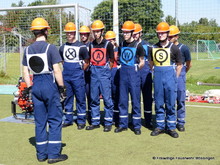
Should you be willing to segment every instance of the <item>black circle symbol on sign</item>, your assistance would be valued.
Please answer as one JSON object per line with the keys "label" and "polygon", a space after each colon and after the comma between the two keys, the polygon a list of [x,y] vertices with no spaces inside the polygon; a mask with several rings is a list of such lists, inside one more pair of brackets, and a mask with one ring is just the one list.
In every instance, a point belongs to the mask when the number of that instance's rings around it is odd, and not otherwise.
{"label": "black circle symbol on sign", "polygon": [[72,60],[75,58],[76,58],[76,53],[75,49],[71,48],[70,48],[66,50],[65,55],[67,59]]}
{"label": "black circle symbol on sign", "polygon": [[134,55],[133,54],[132,50],[128,49],[124,49],[124,51],[122,53],[122,58],[126,63],[130,62],[133,58]]}
{"label": "black circle symbol on sign", "polygon": [[101,62],[104,58],[104,52],[103,51],[98,49],[99,50],[95,50],[92,55],[93,60],[94,60],[98,65],[100,61]]}
{"label": "black circle symbol on sign", "polygon": [[168,54],[167,51],[163,49],[160,49],[156,51],[155,54],[155,60],[159,63],[160,63],[161,66],[168,58]]}
{"label": "black circle symbol on sign", "polygon": [[29,65],[32,70],[36,73],[41,73],[39,72],[43,71],[44,67],[44,61],[42,60],[43,59],[37,56],[32,56],[29,60]]}

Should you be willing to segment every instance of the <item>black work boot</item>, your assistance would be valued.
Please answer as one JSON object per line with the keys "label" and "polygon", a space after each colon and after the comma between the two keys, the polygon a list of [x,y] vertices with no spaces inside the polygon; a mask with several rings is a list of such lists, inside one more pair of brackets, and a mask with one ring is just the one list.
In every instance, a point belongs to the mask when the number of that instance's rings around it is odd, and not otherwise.
{"label": "black work boot", "polygon": [[71,123],[63,123],[62,126],[62,128],[66,128],[66,127],[74,125]]}
{"label": "black work boot", "polygon": [[51,164],[56,163],[62,161],[64,161],[68,159],[68,156],[65,154],[61,154],[58,158],[50,159],[48,159],[48,164]]}
{"label": "black work boot", "polygon": [[43,162],[47,160],[47,158],[42,158],[44,159],[38,159],[39,162]]}
{"label": "black work boot", "polygon": [[160,134],[164,133],[165,131],[158,128],[157,128],[153,131],[152,131],[150,135],[153,136],[158,136]]}
{"label": "black work boot", "polygon": [[168,130],[167,132],[170,136],[174,138],[178,138],[179,137],[178,133],[174,130]]}
{"label": "black work boot", "polygon": [[119,127],[115,129],[114,132],[117,133],[124,131],[127,131],[127,128],[126,128]]}
{"label": "black work boot", "polygon": [[85,128],[85,124],[78,124],[77,129],[80,130],[84,129]]}
{"label": "black work boot", "polygon": [[141,134],[141,130],[139,129],[134,129],[134,133],[137,135],[140,135]]}
{"label": "black work boot", "polygon": [[86,130],[92,130],[98,128],[100,128],[100,125],[91,125],[89,126],[88,127],[87,125]]}
{"label": "black work boot", "polygon": [[184,125],[178,124],[177,123],[176,128],[179,130],[177,131],[184,132],[185,130],[185,129]]}
{"label": "black work boot", "polygon": [[107,125],[105,126],[103,131],[106,132],[110,132],[112,128],[112,125]]}

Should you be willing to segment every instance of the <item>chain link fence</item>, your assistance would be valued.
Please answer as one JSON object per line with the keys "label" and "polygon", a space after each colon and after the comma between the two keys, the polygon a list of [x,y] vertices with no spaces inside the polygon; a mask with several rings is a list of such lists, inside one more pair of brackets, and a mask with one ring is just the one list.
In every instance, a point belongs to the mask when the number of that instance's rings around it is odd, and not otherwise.
{"label": "chain link fence", "polygon": [[30,25],[33,19],[37,17],[41,17],[45,18],[48,22],[51,28],[49,31],[48,42],[54,44],[59,48],[65,41],[65,34],[62,30],[67,22],[75,22],[78,30],[81,25],[90,25],[90,20],[91,10],[88,9],[77,4],[73,4],[71,5],[60,5],[38,6],[26,7],[22,8],[14,7],[16,8],[4,9],[0,10],[1,21],[0,22],[0,80],[0,84],[16,84],[19,78],[22,74],[22,65],[21,65],[23,54],[24,49],[29,45],[34,42],[34,37],[30,29]]}
{"label": "chain link fence", "polygon": [[[217,6],[220,6],[217,2],[212,0],[208,2],[202,1],[203,2],[185,0],[187,1],[175,0],[144,0],[142,1],[138,0],[128,1],[118,0],[119,25],[119,41],[120,43],[123,39],[120,29],[124,21],[128,20],[132,20],[133,22],[141,24],[143,28],[143,34],[142,38],[147,41],[151,44],[155,44],[158,40],[155,31],[157,24],[162,21],[166,21],[171,25],[177,25],[181,32],[179,36],[179,42],[180,42],[188,46],[192,54],[192,59],[201,59],[197,58],[198,53],[205,54],[210,52],[211,50],[220,48],[220,28],[218,24],[220,21],[217,16],[220,14],[220,11]],[[97,6],[92,14],[92,20],[99,19],[103,20],[106,25],[105,31],[113,30],[114,11],[113,6],[113,0],[108,0],[106,1],[101,1]],[[199,40],[213,41],[217,44],[213,44],[205,49],[200,49],[198,52],[198,47],[202,46],[197,44],[198,39]],[[215,53],[215,59],[220,58],[220,53],[218,49]],[[211,59],[207,57],[202,59]]]}
{"label": "chain link fence", "polygon": [[[65,36],[63,30],[64,25],[70,21],[75,22],[78,30],[81,25],[85,25],[89,26],[94,19],[101,19],[106,26],[105,31],[109,30],[113,30],[113,13],[113,0],[95,0],[92,2],[88,1],[81,6],[82,1],[76,0],[74,5],[52,5],[45,7],[46,6],[19,7],[0,10],[0,84],[16,84],[19,76],[21,75],[21,61],[24,48],[33,42],[34,37],[30,31],[30,25],[32,20],[37,17],[43,17],[48,21],[51,28],[49,33],[48,42],[54,44],[58,47],[65,42]],[[122,40],[120,29],[124,21],[129,20],[139,23],[143,26],[143,39],[147,40],[150,44],[154,44],[157,40],[155,29],[157,24],[161,21],[166,21],[172,24],[177,24],[181,31],[179,41],[189,47],[192,54],[192,59],[197,59],[198,54],[197,53],[198,48],[197,41],[200,40],[210,40],[215,41],[215,48],[219,48],[220,38],[220,29],[217,15],[220,15],[220,11],[218,7],[210,8],[210,4],[215,2],[211,0],[208,2],[199,3],[197,1],[159,0],[137,0],[129,1],[118,0],[118,15],[119,41]],[[93,12],[88,9],[94,3],[96,4]],[[198,49],[203,52],[209,49]],[[216,1],[215,0],[216,6],[220,6]],[[216,56],[219,56],[218,51]]]}

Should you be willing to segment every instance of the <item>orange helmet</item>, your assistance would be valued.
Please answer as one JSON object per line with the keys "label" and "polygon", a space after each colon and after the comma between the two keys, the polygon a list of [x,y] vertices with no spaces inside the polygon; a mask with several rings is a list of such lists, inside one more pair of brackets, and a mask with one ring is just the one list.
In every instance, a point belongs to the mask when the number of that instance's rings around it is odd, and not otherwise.
{"label": "orange helmet", "polygon": [[105,28],[105,27],[102,21],[98,20],[97,20],[93,22],[91,26],[91,29],[94,30],[101,30]]}
{"label": "orange helmet", "polygon": [[33,30],[31,31],[35,30],[39,30],[46,29],[44,28],[50,29],[50,27],[48,23],[45,19],[41,18],[37,17],[39,18],[36,18],[32,21],[30,30]]}
{"label": "orange helmet", "polygon": [[131,21],[125,21],[121,29],[123,31],[131,31],[135,30],[135,24]]}
{"label": "orange helmet", "polygon": [[90,33],[90,31],[89,27],[85,26],[81,26],[79,30],[79,33]]}
{"label": "orange helmet", "polygon": [[169,30],[169,24],[165,22],[162,22],[158,24],[156,28],[156,32],[168,32]]}
{"label": "orange helmet", "polygon": [[179,34],[180,32],[179,28],[176,26],[175,25],[171,25],[170,28],[169,36],[173,36]]}
{"label": "orange helmet", "polygon": [[116,37],[116,36],[115,32],[111,31],[107,31],[109,32],[106,32],[105,37],[105,39],[110,40],[111,39],[115,39]]}
{"label": "orange helmet", "polygon": [[76,27],[74,23],[73,22],[69,22],[65,25],[64,32],[75,32],[76,31]]}
{"label": "orange helmet", "polygon": [[141,32],[142,32],[142,26],[139,24],[135,24],[135,27],[134,34]]}

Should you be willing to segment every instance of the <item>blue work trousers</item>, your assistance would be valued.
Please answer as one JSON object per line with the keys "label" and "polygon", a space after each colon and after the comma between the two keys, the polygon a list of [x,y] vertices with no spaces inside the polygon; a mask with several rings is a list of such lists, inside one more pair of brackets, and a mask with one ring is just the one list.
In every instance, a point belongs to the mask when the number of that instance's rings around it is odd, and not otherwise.
{"label": "blue work trousers", "polygon": [[120,72],[119,74],[119,69],[117,67],[113,67],[115,68],[112,68],[111,73],[111,80],[112,96],[112,100],[114,105],[113,114],[113,122],[117,125],[118,125],[119,119],[119,110],[118,106],[119,102],[119,76]]}
{"label": "blue work trousers", "polygon": [[84,72],[81,68],[81,66],[77,63],[72,63],[64,65],[64,69],[63,73],[64,83],[66,87],[67,95],[67,97],[64,104],[65,104],[65,115],[66,119],[65,119],[64,123],[72,124],[73,123],[73,119],[74,97],[75,95],[76,101],[77,119],[77,123],[80,124],[85,124],[86,122],[86,106],[85,89],[85,85]]}
{"label": "blue work trousers", "polygon": [[129,92],[131,97],[132,111],[131,110],[132,117],[132,122],[135,130],[136,129],[140,129],[141,127],[141,116],[140,97],[140,72],[134,68],[136,67],[134,66],[128,66],[122,65],[120,69],[120,88],[119,92],[120,96],[119,101],[119,127],[123,128],[127,128],[128,127],[129,115],[128,117],[129,94]]}
{"label": "blue work trousers", "polygon": [[88,111],[87,112],[87,120],[90,125],[91,123],[91,109],[90,102],[91,104],[90,91],[91,76],[91,74],[90,67],[88,70],[84,72],[85,80],[85,86],[87,101],[87,107]]}
{"label": "blue work trousers", "polygon": [[146,61],[144,66],[140,71],[141,87],[142,95],[143,99],[143,103],[144,115],[145,121],[146,123],[150,123],[152,119],[152,100],[153,102],[152,95],[152,74],[150,68],[149,63],[150,62]]}
{"label": "blue work trousers", "polygon": [[113,115],[113,104],[111,96],[111,71],[108,65],[105,66],[91,66],[91,82],[90,86],[91,108],[92,125],[99,125],[100,123],[100,95],[101,93],[103,98],[104,104],[104,114],[105,112],[104,123],[106,125],[112,125]]}
{"label": "blue work trousers", "polygon": [[184,125],[185,123],[186,108],[185,107],[186,90],[186,68],[184,65],[183,68],[182,68],[180,76],[178,77],[177,92],[177,124]]}
{"label": "blue work trousers", "polygon": [[[62,107],[60,101],[60,95],[56,83],[54,83],[54,79],[52,75],[53,74],[43,74],[39,75],[34,75],[33,80],[32,97],[34,105],[35,128],[35,132],[36,136],[35,138],[36,142],[37,157],[38,159],[42,159],[47,158],[52,159],[56,158],[60,156],[61,148],[61,140],[62,118],[63,114],[62,111]],[[47,128],[47,124],[48,126],[48,131]]]}
{"label": "blue work trousers", "polygon": [[168,130],[172,130],[176,128],[176,115],[175,104],[177,96],[177,81],[176,72],[173,66],[165,66],[159,67],[155,66],[154,69],[154,96],[155,102],[156,122],[156,127],[160,129],[164,130],[166,125]]}

